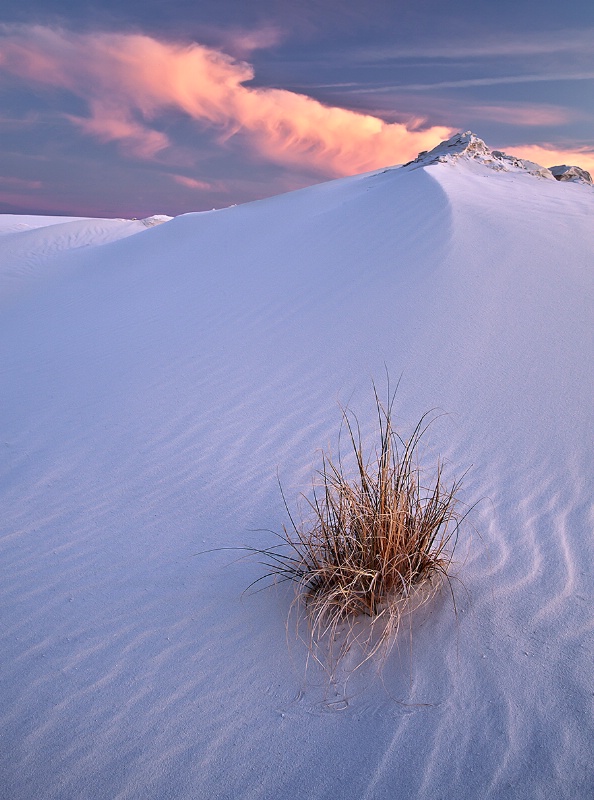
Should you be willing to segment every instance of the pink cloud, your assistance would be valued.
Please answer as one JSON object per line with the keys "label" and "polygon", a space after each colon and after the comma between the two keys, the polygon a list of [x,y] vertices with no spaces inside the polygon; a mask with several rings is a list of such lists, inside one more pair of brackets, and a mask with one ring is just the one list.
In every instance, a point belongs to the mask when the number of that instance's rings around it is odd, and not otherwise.
{"label": "pink cloud", "polygon": [[148,36],[113,34],[78,34],[37,26],[4,26],[0,31],[2,46],[0,72],[21,80],[69,90],[89,103],[89,118],[69,118],[86,133],[104,141],[117,141],[141,158],[152,158],[170,144],[168,138],[151,124],[172,109],[189,114],[202,128],[215,130],[220,143],[236,139],[247,144],[263,159],[280,164],[300,167],[328,176],[347,175],[405,161],[451,135],[452,129],[440,126],[418,131],[401,123],[387,123],[377,117],[323,104],[307,96],[280,89],[249,87],[254,74],[251,65],[215,49],[198,44],[184,45],[162,42]]}
{"label": "pink cloud", "polygon": [[526,145],[516,147],[502,148],[511,155],[530,160],[543,166],[549,167],[559,165],[573,165],[578,166],[588,171],[594,176],[594,150],[590,148],[564,149],[559,149],[552,145]]}
{"label": "pink cloud", "polygon": [[125,150],[142,158],[149,159],[153,158],[156,154],[170,145],[168,137],[161,132],[149,128],[134,120],[129,112],[124,108],[112,107],[108,104],[92,101],[89,106],[93,115],[89,118],[77,117],[70,115],[66,116],[84,132],[97,138],[103,142],[120,141]]}
{"label": "pink cloud", "polygon": [[500,105],[472,106],[472,114],[484,119],[524,126],[550,126],[563,125],[575,118],[576,114],[566,109],[554,106],[533,104],[534,105]]}
{"label": "pink cloud", "polygon": [[170,177],[177,183],[188,188],[196,190],[209,191],[215,188],[212,183],[202,181],[186,176],[174,174]]}

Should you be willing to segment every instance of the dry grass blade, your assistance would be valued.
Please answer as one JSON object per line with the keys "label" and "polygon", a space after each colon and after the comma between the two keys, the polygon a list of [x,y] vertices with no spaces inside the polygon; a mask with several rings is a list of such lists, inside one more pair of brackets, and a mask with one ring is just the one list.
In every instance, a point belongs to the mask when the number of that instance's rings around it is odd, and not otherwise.
{"label": "dry grass blade", "polygon": [[[309,511],[304,522],[297,524],[283,495],[290,522],[280,535],[282,544],[258,552],[268,568],[267,577],[296,582],[296,601],[308,618],[312,654],[319,660],[319,646],[325,642],[331,662],[336,663],[356,639],[363,648],[362,664],[393,639],[405,612],[426,601],[439,586],[439,578],[445,577],[456,545],[461,517],[457,509],[460,480],[445,487],[440,462],[427,484],[418,462],[418,448],[433,420],[426,413],[406,441],[393,428],[393,409],[395,394],[389,395],[387,404],[381,403],[374,385],[375,402],[378,421],[378,441],[370,459],[364,458],[361,436],[356,417],[343,408],[342,412],[349,450],[355,462],[354,477],[349,477],[340,454],[336,461],[328,454],[323,454],[319,478],[311,499],[306,499]],[[370,619],[362,639],[355,624],[361,614]]]}

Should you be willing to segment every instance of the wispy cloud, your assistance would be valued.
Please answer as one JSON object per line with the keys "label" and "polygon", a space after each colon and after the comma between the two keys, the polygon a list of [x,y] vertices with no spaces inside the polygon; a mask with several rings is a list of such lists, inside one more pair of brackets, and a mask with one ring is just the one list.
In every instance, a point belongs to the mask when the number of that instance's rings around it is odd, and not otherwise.
{"label": "wispy cloud", "polygon": [[41,181],[35,180],[29,180],[11,176],[0,176],[0,186],[4,186],[15,189],[28,190],[36,190],[42,188],[43,185]]}
{"label": "wispy cloud", "polygon": [[277,26],[269,25],[265,25],[260,27],[248,30],[244,29],[226,28],[220,32],[218,37],[225,51],[231,53],[237,57],[246,58],[256,51],[273,47],[279,44],[284,37],[283,33]]}
{"label": "wispy cloud", "polygon": [[497,76],[426,83],[409,84],[396,87],[402,90],[415,91],[429,90],[447,88],[464,88],[478,86],[487,86],[541,82],[571,81],[594,80],[594,71],[583,71],[585,72],[532,74],[508,76]]}
{"label": "wispy cloud", "polygon": [[474,33],[472,38],[450,38],[432,42],[425,40],[422,44],[406,45],[397,44],[392,47],[358,48],[351,54],[356,61],[373,63],[411,59],[449,60],[470,59],[480,59],[506,57],[518,58],[569,54],[573,56],[593,56],[594,27],[578,30],[564,30],[547,33],[540,32],[531,34],[523,33],[515,36],[508,33],[503,37],[487,33]]}
{"label": "wispy cloud", "polygon": [[172,111],[188,115],[203,129],[213,130],[220,145],[232,140],[245,143],[263,159],[284,165],[298,166],[327,176],[351,174],[407,160],[451,134],[451,129],[441,126],[421,130],[399,123],[388,123],[377,117],[323,104],[308,96],[281,89],[248,86],[254,75],[252,66],[221,51],[201,44],[184,45],[159,41],[148,36],[105,33],[81,34],[39,26],[3,26],[0,30],[0,73],[28,83],[65,89],[88,103],[89,117],[68,116],[84,132],[104,142],[118,142],[129,152],[146,159],[153,158],[172,143],[168,135],[158,128],[157,121]]}
{"label": "wispy cloud", "polygon": [[559,165],[577,165],[594,175],[594,149],[590,147],[585,147],[561,149],[553,144],[542,144],[538,145],[531,145],[511,146],[502,148],[505,152],[537,163],[543,166],[549,167]]}
{"label": "wispy cloud", "polygon": [[521,104],[511,103],[509,104],[475,105],[466,104],[466,114],[470,113],[475,117],[482,120],[486,120],[526,127],[534,127],[557,126],[566,124],[580,116],[576,111],[552,105],[534,104]]}
{"label": "wispy cloud", "polygon": [[210,191],[216,188],[220,188],[221,187],[216,187],[210,182],[202,181],[183,175],[173,174],[171,177],[173,181],[179,185],[195,190],[204,191]]}
{"label": "wispy cloud", "polygon": [[150,159],[170,145],[168,137],[163,133],[149,128],[133,119],[129,110],[112,103],[99,100],[90,101],[91,118],[85,118],[66,115],[69,120],[84,132],[95,137],[103,142],[119,141],[125,151],[143,158]]}
{"label": "wispy cloud", "polygon": [[350,84],[337,84],[337,88],[345,88],[352,94],[376,94],[381,91],[422,91],[452,88],[461,88],[543,82],[594,80],[594,69],[578,72],[564,72],[544,73],[481,77],[420,83],[378,84],[362,86],[351,83],[352,88],[348,88]]}
{"label": "wispy cloud", "polygon": [[[468,118],[491,121],[522,127],[540,127],[565,125],[573,121],[587,119],[593,117],[586,112],[563,106],[541,103],[520,103],[516,101],[497,103],[473,103],[459,97],[454,103],[451,97],[446,96],[432,98],[432,111],[434,115],[460,120],[460,124],[464,125]],[[380,114],[385,113],[385,109],[381,110],[372,106],[366,112],[373,114]],[[376,101],[383,96],[381,91],[375,91],[375,97]],[[393,95],[388,95],[391,103],[393,109]],[[410,124],[412,119],[409,112],[408,119]],[[344,88],[335,86],[331,88]]]}

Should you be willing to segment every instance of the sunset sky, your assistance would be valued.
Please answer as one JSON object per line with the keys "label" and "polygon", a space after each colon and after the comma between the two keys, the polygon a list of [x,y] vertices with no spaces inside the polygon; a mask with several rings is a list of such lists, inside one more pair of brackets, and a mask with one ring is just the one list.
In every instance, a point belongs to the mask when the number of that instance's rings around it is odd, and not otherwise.
{"label": "sunset sky", "polygon": [[0,213],[22,213],[141,217],[156,213],[176,214],[244,202],[339,177],[408,161],[458,130],[472,130],[490,145],[549,166],[568,162],[594,171],[594,3],[590,0],[561,3],[550,0],[479,0],[462,4],[424,0],[316,0],[179,0],[77,0],[3,0],[0,21]]}

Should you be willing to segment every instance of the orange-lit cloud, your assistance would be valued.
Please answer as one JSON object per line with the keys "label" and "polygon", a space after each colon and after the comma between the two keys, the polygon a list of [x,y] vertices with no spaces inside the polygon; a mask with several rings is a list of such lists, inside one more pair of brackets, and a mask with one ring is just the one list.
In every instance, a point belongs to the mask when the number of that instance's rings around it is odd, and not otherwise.
{"label": "orange-lit cloud", "polygon": [[93,136],[104,142],[116,141],[121,142],[124,150],[140,157],[148,159],[153,158],[156,154],[170,145],[168,137],[163,133],[149,128],[131,118],[129,111],[100,102],[92,101],[89,103],[92,114],[90,118],[84,118],[67,115],[70,120],[84,132]]}
{"label": "orange-lit cloud", "polygon": [[576,165],[588,171],[594,176],[594,150],[590,148],[584,148],[560,150],[551,145],[525,145],[523,146],[504,148],[508,154],[532,161],[546,167],[561,165]]}
{"label": "orange-lit cloud", "polygon": [[0,74],[9,74],[21,80],[68,90],[89,103],[89,117],[69,117],[82,131],[105,142],[114,140],[141,158],[152,158],[172,142],[156,126],[156,120],[172,110],[189,114],[202,128],[214,130],[221,144],[236,137],[246,143],[265,160],[315,171],[326,176],[348,175],[406,161],[451,135],[452,129],[440,126],[417,130],[400,123],[387,123],[377,117],[325,105],[312,98],[286,90],[248,86],[254,75],[252,66],[218,50],[198,44],[184,45],[162,42],[148,36],[106,33],[80,34],[38,26],[3,26],[0,30]]}

